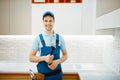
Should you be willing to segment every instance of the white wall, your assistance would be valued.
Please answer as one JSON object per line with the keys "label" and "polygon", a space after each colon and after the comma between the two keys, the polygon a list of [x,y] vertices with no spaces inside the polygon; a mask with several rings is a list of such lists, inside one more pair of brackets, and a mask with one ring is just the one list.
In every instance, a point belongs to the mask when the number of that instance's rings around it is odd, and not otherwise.
{"label": "white wall", "polygon": [[55,31],[59,32],[57,33],[70,34],[80,34],[79,31],[80,33],[81,27],[81,6],[78,6],[82,4],[79,4],[75,5],[71,4],[66,4],[68,5],[62,4],[46,4],[48,5],[44,4],[38,5],[34,4],[36,5],[32,5],[32,34],[36,34],[41,32],[44,28],[42,21],[42,16],[45,11],[52,11],[55,15],[55,23],[54,27]]}
{"label": "white wall", "polygon": [[81,28],[82,28],[81,30],[81,34],[86,35],[86,34],[89,35],[94,35],[95,33],[95,27],[96,13],[96,0],[83,0],[82,9],[82,24]]}
{"label": "white wall", "polygon": [[[111,46],[109,43],[109,47],[107,47],[106,46],[105,51],[103,55],[103,58],[104,64],[108,66],[108,68],[117,73],[120,75],[120,28],[117,29],[116,28],[114,33],[116,34],[113,36],[114,38],[113,42],[112,40],[107,41],[112,43],[111,44]],[[107,42],[106,45],[108,45]]]}
{"label": "white wall", "polygon": [[[110,62],[116,59],[118,62],[119,58],[119,52],[118,54],[117,52],[118,56],[116,55],[117,58],[115,59],[113,59],[110,57],[109,56],[113,55],[114,52],[110,51],[113,49],[112,44],[114,41],[113,37],[111,36],[106,36],[94,35],[90,36],[86,35],[87,36],[79,35],[66,35],[68,36],[63,36],[66,42],[67,52],[68,50],[68,60],[64,63],[63,64],[63,71],[67,71],[71,72],[73,70],[74,70],[73,72],[80,72],[81,75],[81,72],[86,72],[88,73],[93,71],[93,72],[98,69],[98,70],[102,70],[101,69],[101,67],[97,67],[97,65],[103,65],[103,67],[104,67],[102,71],[109,67],[104,66],[103,64],[104,60],[103,58],[105,57],[109,57],[107,59],[105,58],[108,65],[110,64],[110,65],[112,64],[112,66],[109,66],[112,67],[113,65],[114,64]],[[32,68],[33,70],[35,69],[36,71],[36,62],[34,65],[30,65],[34,63],[30,63],[28,57],[29,59],[29,53],[31,49],[33,40],[36,37],[33,35],[12,35],[2,36],[4,35],[0,36],[0,71],[7,72],[12,71],[17,72],[15,71],[20,72],[25,71],[23,72],[28,72],[28,70]],[[108,54],[106,51],[106,49],[109,49]],[[114,65],[118,64],[120,63],[115,62]],[[106,54],[107,53],[107,56],[102,56]],[[119,68],[119,66],[116,66],[116,68]],[[109,62],[109,63],[107,62],[108,60]],[[100,71],[99,74],[101,74]],[[16,67],[17,65],[17,69]],[[8,65],[10,66],[7,66]],[[85,71],[82,71],[83,70]]]}
{"label": "white wall", "polygon": [[[86,36],[88,35],[84,36],[76,35],[70,36],[72,35],[66,35],[68,36],[63,36],[65,40],[66,44],[66,47],[69,55],[68,56],[68,61],[67,59],[66,63],[83,63],[98,64],[102,64],[103,62],[103,55],[105,46],[104,43],[108,43],[107,47],[110,47],[108,46],[112,44],[108,41],[110,40],[113,40],[112,36],[98,36],[100,35],[94,36],[96,35],[92,36]],[[36,37],[33,35],[16,35],[18,36],[13,35],[10,35],[6,36],[0,36],[0,62],[5,62],[22,63],[26,63],[30,62],[28,60],[29,53],[31,49],[33,40]]]}
{"label": "white wall", "polygon": [[96,14],[95,10],[96,6],[96,2],[93,0],[92,1],[88,0],[84,0],[83,3],[77,4],[33,4],[32,7],[32,34],[37,34],[41,32],[42,30],[43,32],[42,16],[42,14],[46,11],[50,11],[54,12],[56,18],[56,22],[54,27],[55,31],[61,34],[70,35],[70,34],[74,35],[85,34],[94,34],[95,30],[94,25]]}

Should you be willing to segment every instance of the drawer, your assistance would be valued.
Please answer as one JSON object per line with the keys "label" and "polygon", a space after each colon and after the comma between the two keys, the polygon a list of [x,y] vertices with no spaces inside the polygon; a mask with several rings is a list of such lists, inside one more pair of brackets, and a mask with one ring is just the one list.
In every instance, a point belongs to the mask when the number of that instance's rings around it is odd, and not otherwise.
{"label": "drawer", "polygon": [[[0,80],[32,80],[29,73],[0,73]],[[80,78],[78,74],[76,73],[63,73],[63,80],[80,80]]]}

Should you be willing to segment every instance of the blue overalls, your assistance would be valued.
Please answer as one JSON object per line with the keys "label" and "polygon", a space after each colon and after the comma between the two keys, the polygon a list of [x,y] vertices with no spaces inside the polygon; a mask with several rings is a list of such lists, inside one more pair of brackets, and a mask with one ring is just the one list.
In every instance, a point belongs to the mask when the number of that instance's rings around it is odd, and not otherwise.
{"label": "blue overalls", "polygon": [[[45,79],[43,80],[62,80],[62,75],[61,64],[59,64],[55,70],[51,70],[48,66],[48,62],[47,64],[44,60],[43,62],[39,62],[37,65],[37,69],[39,73],[41,73],[45,75]],[[39,36],[43,47],[41,47],[41,56],[45,56],[51,53],[52,49],[52,47],[50,46],[46,46],[45,42],[41,33]],[[59,43],[59,36],[60,35],[56,34],[56,47],[53,52],[54,58],[53,60],[60,59],[60,46],[58,45]]]}

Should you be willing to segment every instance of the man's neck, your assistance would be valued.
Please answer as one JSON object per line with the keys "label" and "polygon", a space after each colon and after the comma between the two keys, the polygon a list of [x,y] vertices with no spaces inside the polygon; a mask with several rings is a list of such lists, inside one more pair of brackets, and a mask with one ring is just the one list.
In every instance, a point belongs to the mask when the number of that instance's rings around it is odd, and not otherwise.
{"label": "man's neck", "polygon": [[54,34],[54,31],[52,30],[50,31],[46,31],[47,34],[52,35]]}

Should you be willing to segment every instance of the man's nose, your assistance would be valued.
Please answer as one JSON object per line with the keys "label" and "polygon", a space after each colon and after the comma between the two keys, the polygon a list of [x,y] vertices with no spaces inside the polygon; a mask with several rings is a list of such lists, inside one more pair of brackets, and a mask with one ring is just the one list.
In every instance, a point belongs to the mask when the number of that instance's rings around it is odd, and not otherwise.
{"label": "man's nose", "polygon": [[50,24],[49,20],[47,23],[48,24]]}

